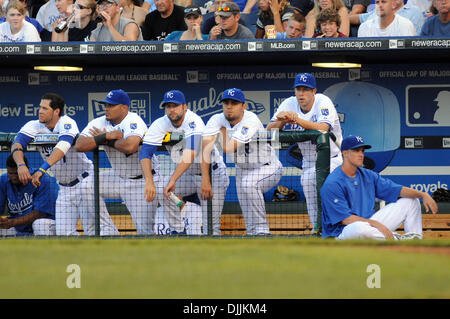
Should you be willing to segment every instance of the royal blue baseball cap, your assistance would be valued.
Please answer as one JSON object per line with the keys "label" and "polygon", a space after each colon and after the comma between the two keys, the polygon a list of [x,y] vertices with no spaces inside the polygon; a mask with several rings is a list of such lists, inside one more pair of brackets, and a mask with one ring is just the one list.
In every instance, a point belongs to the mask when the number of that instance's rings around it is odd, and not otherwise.
{"label": "royal blue baseball cap", "polygon": [[119,90],[113,90],[109,92],[104,100],[98,102],[101,103],[106,103],[115,105],[119,104],[123,104],[129,106],[130,106],[130,99],[127,93],[121,89],[117,89]]}
{"label": "royal blue baseball cap", "polygon": [[316,82],[315,78],[312,74],[308,73],[301,73],[296,76],[293,88],[300,87],[298,86],[303,86],[308,87],[314,89],[316,88]]}
{"label": "royal blue baseball cap", "polygon": [[365,144],[361,136],[349,136],[345,138],[344,138],[341,144],[341,151],[363,147],[366,149],[370,149],[371,147],[371,145]]}
{"label": "royal blue baseball cap", "polygon": [[167,103],[173,103],[178,105],[181,104],[186,104],[185,96],[184,95],[181,91],[177,90],[173,90],[166,92],[164,95],[163,105],[165,105]]}
{"label": "royal blue baseball cap", "polygon": [[242,103],[245,103],[245,98],[244,94],[240,89],[234,88],[229,88],[231,89],[227,89],[223,92],[221,102],[224,100],[229,99],[235,100]]}

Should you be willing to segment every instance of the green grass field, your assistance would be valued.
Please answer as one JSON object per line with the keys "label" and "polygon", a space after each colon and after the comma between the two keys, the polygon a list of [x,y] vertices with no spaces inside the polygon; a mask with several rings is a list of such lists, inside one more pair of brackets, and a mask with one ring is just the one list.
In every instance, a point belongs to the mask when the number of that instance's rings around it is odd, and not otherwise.
{"label": "green grass field", "polygon": [[[270,238],[174,238],[98,239],[0,239],[0,299],[21,298],[79,298],[212,299],[244,298],[259,299],[340,298],[450,298],[450,240],[432,241],[428,240],[396,243],[390,242],[338,242],[331,240],[274,237]],[[70,264],[80,265],[81,288],[68,288],[66,282],[71,273],[65,272]],[[371,273],[367,273],[367,266],[376,263],[380,268],[380,288],[368,288],[366,282]]]}

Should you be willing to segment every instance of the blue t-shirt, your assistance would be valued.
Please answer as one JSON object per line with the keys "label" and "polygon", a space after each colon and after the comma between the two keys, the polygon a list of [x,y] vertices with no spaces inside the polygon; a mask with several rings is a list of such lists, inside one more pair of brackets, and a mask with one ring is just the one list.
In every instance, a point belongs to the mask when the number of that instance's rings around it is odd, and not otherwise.
{"label": "blue t-shirt", "polygon": [[444,37],[449,37],[450,35],[450,22],[445,23],[445,24],[440,21],[438,15],[436,15],[426,19],[421,31],[420,35],[423,36]]}
{"label": "blue t-shirt", "polygon": [[[16,218],[24,216],[35,210],[41,212],[45,218],[55,219],[55,206],[56,198],[55,194],[56,182],[51,180],[51,178],[47,175],[43,175],[40,180],[41,184],[37,189],[30,181],[27,185],[20,184],[15,186],[10,180],[7,173],[0,176],[0,212],[3,212],[7,205],[9,213],[9,218]],[[33,233],[32,224],[15,227],[18,235],[25,235]]]}
{"label": "blue t-shirt", "polygon": [[[172,31],[165,39],[165,41],[180,41],[180,39],[184,31]],[[203,41],[204,40],[208,40],[209,36],[210,35],[204,34],[202,34]]]}
{"label": "blue t-shirt", "polygon": [[381,199],[387,202],[396,202],[403,186],[397,184],[388,179],[382,177],[377,173],[367,169],[362,168],[358,168],[356,172],[356,176],[352,178],[346,175],[339,165],[327,178],[320,192],[322,204],[322,237],[336,237],[340,235],[345,225],[340,222],[345,219],[353,215],[369,219],[375,212],[374,207],[376,198]]}

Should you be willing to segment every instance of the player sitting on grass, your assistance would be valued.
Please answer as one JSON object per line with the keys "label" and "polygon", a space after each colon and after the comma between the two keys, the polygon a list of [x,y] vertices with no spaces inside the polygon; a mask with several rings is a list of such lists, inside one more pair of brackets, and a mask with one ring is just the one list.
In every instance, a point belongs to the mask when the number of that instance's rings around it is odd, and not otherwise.
{"label": "player sitting on grass", "polygon": [[[365,150],[372,147],[366,144],[360,136],[349,136],[342,141],[341,148],[343,159],[343,164],[335,169],[327,178],[321,190],[322,206],[323,210],[322,217],[323,232],[322,237],[335,237],[340,240],[349,239],[409,239],[422,238],[422,224],[421,207],[418,198],[422,198],[426,210],[436,214],[438,210],[437,204],[429,194],[399,185],[370,170],[362,168]],[[376,212],[374,211],[375,197],[390,203]],[[400,235],[393,232],[404,223],[405,235]]]}

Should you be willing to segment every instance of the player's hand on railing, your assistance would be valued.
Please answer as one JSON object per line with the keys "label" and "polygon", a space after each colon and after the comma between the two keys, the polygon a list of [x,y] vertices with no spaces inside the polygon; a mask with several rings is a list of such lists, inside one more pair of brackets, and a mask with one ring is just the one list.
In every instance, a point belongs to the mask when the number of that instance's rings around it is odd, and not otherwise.
{"label": "player's hand on railing", "polygon": [[32,179],[31,175],[27,166],[23,165],[25,166],[22,166],[18,167],[18,176],[21,183],[25,185],[29,183]]}
{"label": "player's hand on railing", "polygon": [[156,195],[156,189],[154,183],[151,181],[146,181],[144,189],[144,198],[147,202],[151,202],[155,199]]}
{"label": "player's hand on railing", "polygon": [[31,181],[33,185],[33,186],[38,187],[39,187],[41,183],[40,184],[40,179],[43,175],[43,173],[39,171],[37,171],[32,175],[32,179]]}

